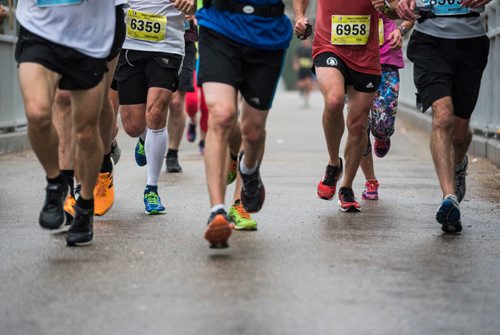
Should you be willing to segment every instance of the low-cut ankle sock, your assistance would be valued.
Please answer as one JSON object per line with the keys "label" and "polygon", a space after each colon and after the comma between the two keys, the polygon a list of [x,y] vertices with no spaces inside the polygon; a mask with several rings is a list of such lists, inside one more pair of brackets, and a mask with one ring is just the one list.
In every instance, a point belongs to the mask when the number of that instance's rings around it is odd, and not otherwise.
{"label": "low-cut ankle sock", "polygon": [[93,210],[94,208],[94,200],[93,198],[86,200],[88,199],[84,199],[81,195],[77,200],[76,202],[76,206],[77,206],[80,208],[88,210],[89,209]]}
{"label": "low-cut ankle sock", "polygon": [[245,165],[244,162],[244,155],[243,155],[240,162],[240,169],[242,173],[246,175],[250,175],[254,173],[257,169],[258,163],[256,163],[254,167],[250,168]]}
{"label": "low-cut ankle sock", "polygon": [[146,185],[146,187],[144,191],[144,194],[148,194],[146,193],[153,192],[158,193],[158,186],[156,185]]}
{"label": "low-cut ankle sock", "polygon": [[109,153],[105,155],[104,154],[103,160],[103,164],[102,162],[100,173],[111,173],[113,169],[113,164],[111,160],[111,154]]}
{"label": "low-cut ankle sock", "polygon": [[63,175],[67,182],[70,188],[71,197],[72,195],[74,198],[74,189],[75,185],[74,180],[74,170],[61,170],[61,174]]}
{"label": "low-cut ankle sock", "polygon": [[165,155],[167,149],[168,135],[166,128],[155,130],[147,128],[147,134],[145,144],[145,151],[147,162],[147,185],[158,185],[158,182]]}
{"label": "low-cut ankle sock", "polygon": [[230,151],[230,156],[231,160],[236,161],[237,159],[237,155],[236,155],[231,152]]}
{"label": "low-cut ankle sock", "polygon": [[227,209],[225,205],[223,204],[217,204],[212,207],[210,212],[213,213],[217,212],[218,210],[223,209],[227,214]]}

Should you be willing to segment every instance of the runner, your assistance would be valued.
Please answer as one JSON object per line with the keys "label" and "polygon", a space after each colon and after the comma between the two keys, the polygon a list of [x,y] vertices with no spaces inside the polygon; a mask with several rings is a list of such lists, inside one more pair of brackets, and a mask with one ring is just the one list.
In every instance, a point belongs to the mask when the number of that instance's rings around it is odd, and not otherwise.
{"label": "runner", "polygon": [[[408,44],[408,57],[414,64],[414,81],[425,110],[432,106],[433,116],[433,125],[431,137],[431,152],[442,192],[443,200],[436,214],[436,219],[442,226],[442,230],[448,234],[462,231],[459,203],[463,200],[466,190],[466,178],[468,163],[467,152],[473,136],[469,126],[470,118],[476,104],[480,88],[482,75],[487,63],[489,51],[489,40],[485,33],[484,23],[480,15],[489,0],[477,0],[449,1],[444,4],[440,1],[400,0],[397,9],[399,16],[406,20],[419,20]],[[414,9],[418,10],[418,15],[414,14]]]}
{"label": "runner", "polygon": [[43,228],[56,229],[65,224],[66,218],[63,208],[63,204],[68,193],[68,183],[58,167],[58,135],[52,123],[52,107],[56,88],[69,90],[72,117],[74,121],[72,135],[76,142],[77,153],[76,161],[82,184],[81,195],[76,202],[75,217],[67,234],[67,244],[71,246],[91,243],[93,236],[92,226],[94,207],[93,189],[96,183],[103,154],[102,142],[99,129],[100,114],[105,88],[106,59],[112,46],[115,26],[114,1],[42,0],[35,1],[19,0],[17,10],[17,17],[21,26],[16,51],[16,59],[19,63],[19,77],[28,123],[28,133],[32,147],[47,174],[46,200],[39,217],[39,223]]}
{"label": "runner", "polygon": [[368,144],[360,164],[366,180],[362,198],[366,200],[378,200],[378,191],[379,183],[375,175],[370,136],[370,132],[375,137],[374,146],[374,151],[377,157],[382,158],[388,153],[391,144],[390,137],[393,135],[397,109],[400,83],[399,73],[399,69],[404,67],[402,48],[404,34],[413,27],[413,21],[403,21],[399,27],[391,19],[380,13],[379,28],[382,33],[380,37],[381,41],[380,51],[382,68],[382,79],[376,94],[370,113],[368,131]]}
{"label": "runner", "polygon": [[208,129],[208,108],[206,104],[203,89],[202,87],[198,85],[196,78],[196,71],[193,75],[194,87],[194,92],[188,92],[185,97],[186,111],[190,119],[188,125],[186,132],[186,137],[189,142],[195,142],[197,134],[196,132],[197,122],[197,118],[196,114],[200,111],[199,126],[200,124],[200,139],[198,143],[200,154],[204,155],[206,133]]}
{"label": "runner", "polygon": [[[105,98],[103,104],[100,121],[100,130],[103,143],[103,148],[106,148],[106,153],[103,158],[97,184],[94,189],[94,214],[99,216],[104,214],[112,207],[114,200],[113,163],[111,157],[113,147],[112,140],[114,129],[116,122],[116,117],[112,103],[108,95],[108,89],[111,84],[116,64],[125,36],[125,27],[123,7],[128,1],[126,0],[115,0],[116,25],[113,43],[110,54],[107,59],[107,64]],[[72,128],[71,111],[71,105],[69,92],[57,89],[53,107],[55,117],[53,121],[59,135],[59,164],[62,173],[66,178],[70,187],[70,193],[65,202],[64,207],[69,222],[71,222],[75,213],[74,206],[76,202],[74,187],[74,179],[75,175],[74,166],[75,149],[74,140],[71,133]]]}
{"label": "runner", "polygon": [[236,126],[237,114],[237,97],[239,91],[244,99],[241,117],[241,130],[243,137],[243,150],[239,155],[239,168],[243,182],[241,197],[245,209],[249,212],[258,212],[264,203],[265,192],[260,175],[260,167],[264,151],[266,118],[271,107],[282,66],[286,49],[292,34],[292,28],[288,19],[284,14],[284,5],[278,0],[263,0],[241,3],[219,0],[214,0],[198,11],[197,17],[200,28],[199,44],[200,50],[200,67],[198,77],[203,87],[209,112],[209,128],[206,139],[205,162],[209,194],[212,208],[209,217],[205,237],[213,248],[224,248],[231,233],[232,225],[228,217],[224,201],[227,174],[226,165],[228,141]]}
{"label": "runner", "polygon": [[[342,186],[339,190],[339,204],[342,211],[357,212],[361,208],[354,195],[352,185],[367,142],[367,124],[370,108],[381,79],[380,75],[381,71],[379,52],[378,15],[370,0],[348,1],[335,1],[319,0],[317,6],[315,37],[313,43],[313,60],[319,88],[324,98],[325,104],[323,116],[323,126],[329,154],[329,162],[324,176],[317,186],[317,197],[330,201],[335,196],[337,183],[345,172],[345,175]],[[309,21],[305,14],[308,0],[294,0],[295,22],[295,33],[300,36],[305,36]],[[344,131],[344,117],[343,113],[346,91],[348,99],[348,110],[346,123],[348,130],[348,134],[344,152],[345,156],[345,171],[339,153],[340,142]]]}
{"label": "runner", "polygon": [[173,94],[169,109],[170,110],[167,126],[169,137],[169,144],[166,159],[166,171],[172,173],[182,172],[182,168],[178,161],[178,152],[180,144],[186,124],[186,116],[184,111],[185,103],[185,97],[187,92],[195,92],[193,77],[196,61],[196,54],[197,52],[195,43],[198,37],[198,34],[194,16],[190,16],[185,18],[184,25],[185,31],[184,35],[185,43],[185,56],[183,61],[182,70],[179,77],[179,86],[177,91]]}
{"label": "runner", "polygon": [[293,62],[293,67],[297,74],[297,87],[300,93],[304,99],[304,107],[308,107],[309,103],[309,99],[310,93],[314,87],[313,74],[311,70],[312,66],[312,50],[310,40],[305,39],[301,41],[301,45],[296,49],[296,51]]}
{"label": "runner", "polygon": [[166,151],[168,139],[166,124],[168,108],[172,95],[177,89],[179,82],[179,74],[184,54],[184,20],[185,14],[190,15],[194,14],[195,8],[193,0],[161,1],[147,0],[132,0],[127,15],[127,36],[119,59],[115,77],[117,81],[123,128],[132,137],[140,137],[136,147],[136,162],[141,166],[147,165],[147,182],[144,193],[145,214],[165,214],[165,209],[158,194],[158,181]]}

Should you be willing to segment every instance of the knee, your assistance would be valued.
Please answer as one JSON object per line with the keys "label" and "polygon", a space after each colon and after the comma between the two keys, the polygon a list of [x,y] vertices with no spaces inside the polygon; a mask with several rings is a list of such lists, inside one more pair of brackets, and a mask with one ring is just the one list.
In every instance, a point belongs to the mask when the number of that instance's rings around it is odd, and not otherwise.
{"label": "knee", "polygon": [[325,109],[328,113],[326,114],[331,115],[337,114],[342,112],[344,107],[345,102],[345,98],[343,94],[330,94],[325,97]]}
{"label": "knee", "polygon": [[208,107],[210,111],[210,115],[209,122],[210,128],[218,132],[231,132],[235,124],[236,118],[234,107],[229,104],[223,104],[220,103],[209,106]]}
{"label": "knee", "polygon": [[147,107],[146,118],[146,123],[149,128],[154,129],[160,129],[165,127],[166,125],[166,105],[162,103],[158,103]]}
{"label": "knee", "polygon": [[266,129],[265,131],[264,125],[248,124],[249,123],[245,124],[241,124],[241,133],[246,142],[253,143],[257,143],[261,141],[265,138],[266,134]]}
{"label": "knee", "polygon": [[171,116],[174,115],[180,115],[183,111],[184,104],[183,101],[183,96],[178,92],[176,92],[172,97],[172,99],[170,103],[169,109]]}
{"label": "knee", "polygon": [[433,117],[433,131],[437,131],[442,132],[451,133],[453,129],[453,117],[452,115],[444,114],[437,114],[435,113]]}
{"label": "knee", "polygon": [[366,135],[367,133],[367,121],[363,119],[359,119],[350,121],[348,120],[347,124],[347,128],[350,136],[362,137]]}
{"label": "knee", "polygon": [[83,125],[75,125],[75,137],[77,145],[82,148],[87,149],[91,149],[96,143],[100,139],[99,135],[99,131],[97,122],[90,122]]}
{"label": "knee", "polygon": [[52,124],[52,120],[50,111],[52,107],[47,105],[42,105],[34,103],[26,103],[26,115],[29,127],[31,130],[40,131],[50,128]]}

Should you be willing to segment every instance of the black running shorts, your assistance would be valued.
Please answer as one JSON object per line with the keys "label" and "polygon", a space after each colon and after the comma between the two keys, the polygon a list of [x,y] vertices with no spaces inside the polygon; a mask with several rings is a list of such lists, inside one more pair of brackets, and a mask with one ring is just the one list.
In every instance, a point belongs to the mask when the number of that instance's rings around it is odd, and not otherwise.
{"label": "black running shorts", "polygon": [[118,62],[115,74],[117,84],[119,99],[121,105],[141,104],[147,102],[147,97],[148,89],[152,87],[163,88],[167,89],[173,92],[177,91],[179,80],[179,71],[182,61],[182,56],[173,54],[122,49]]}
{"label": "black running shorts", "polygon": [[232,86],[241,93],[246,102],[251,106],[259,110],[267,110],[271,108],[275,92],[280,76],[285,53],[283,49],[270,51],[254,48],[240,44],[221,35],[205,27],[200,27],[199,38],[200,64],[199,63],[198,84],[211,82],[224,83]]}
{"label": "black running shorts", "polygon": [[425,112],[436,100],[448,96],[452,98],[455,116],[465,119],[469,119],[475,107],[478,98],[482,75],[487,63],[489,50],[489,39],[485,36],[467,39],[443,39],[415,31],[412,35],[408,45],[407,52],[408,57],[414,64],[414,81],[418,91],[418,96],[423,105]]}
{"label": "black running shorts", "polygon": [[21,26],[15,52],[15,58],[18,63],[22,63],[26,62],[39,64],[48,69],[61,75],[58,87],[65,90],[84,90],[92,88],[98,85],[107,69],[106,64],[106,58],[98,59],[83,54],[75,50],[49,41],[41,37],[30,32]]}
{"label": "black running shorts", "polygon": [[338,69],[344,77],[345,86],[352,86],[356,91],[370,93],[377,91],[381,80],[381,76],[377,75],[362,73],[349,68],[343,60],[335,54],[331,52],[325,52],[315,56],[313,63],[313,71],[315,74],[315,67],[332,67]]}
{"label": "black running shorts", "polygon": [[179,78],[179,85],[178,90],[182,92],[194,92],[194,84],[193,75],[196,64],[196,54],[197,50],[196,49],[195,42],[185,42],[185,56],[183,62],[182,69]]}
{"label": "black running shorts", "polygon": [[125,16],[123,8],[123,4],[115,7],[116,15],[116,22],[114,38],[112,47],[109,56],[107,58],[109,62],[119,55],[121,49],[125,39],[126,35],[126,31]]}

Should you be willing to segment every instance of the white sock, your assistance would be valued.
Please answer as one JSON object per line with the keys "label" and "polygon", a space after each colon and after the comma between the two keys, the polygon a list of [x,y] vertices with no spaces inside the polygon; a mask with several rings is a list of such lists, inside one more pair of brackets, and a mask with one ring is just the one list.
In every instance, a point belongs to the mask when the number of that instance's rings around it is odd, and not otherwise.
{"label": "white sock", "polygon": [[211,213],[213,213],[219,210],[219,209],[223,209],[227,214],[227,209],[225,205],[223,204],[216,204],[218,205],[214,205],[211,209]]}
{"label": "white sock", "polygon": [[166,151],[168,139],[168,136],[166,128],[154,130],[148,128],[146,137],[145,142],[145,151],[147,162],[147,185],[156,186],[158,185],[158,181],[161,171]]}
{"label": "white sock", "polygon": [[249,175],[253,173],[257,170],[258,162],[256,162],[255,166],[251,168],[247,167],[244,163],[244,155],[243,155],[240,162],[240,168],[242,173],[246,175]]}

